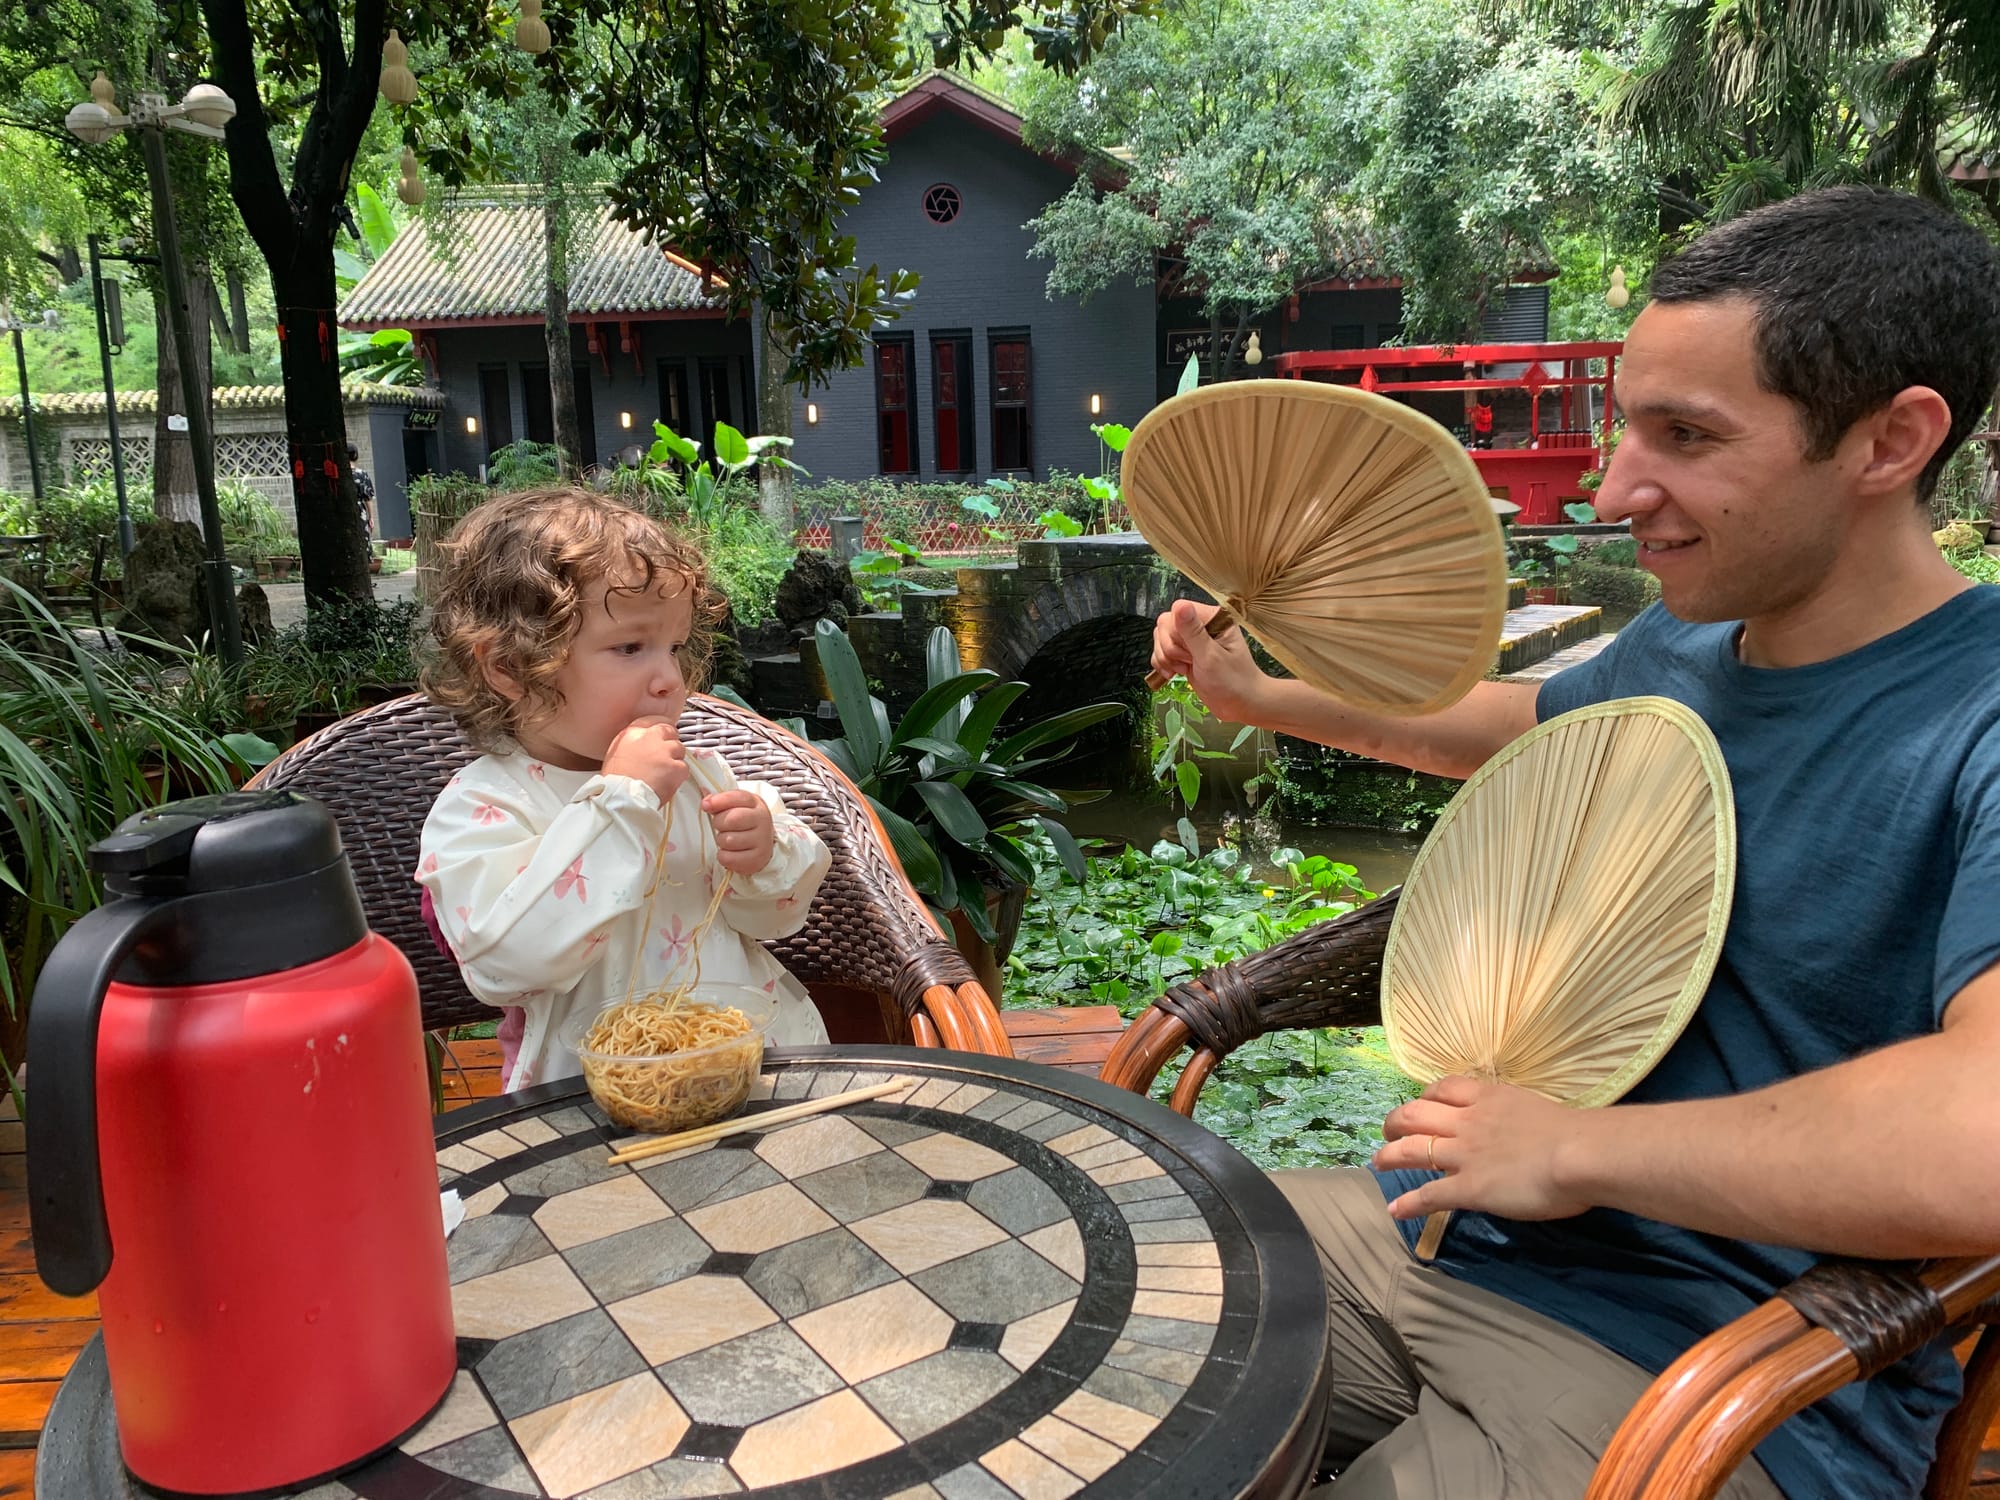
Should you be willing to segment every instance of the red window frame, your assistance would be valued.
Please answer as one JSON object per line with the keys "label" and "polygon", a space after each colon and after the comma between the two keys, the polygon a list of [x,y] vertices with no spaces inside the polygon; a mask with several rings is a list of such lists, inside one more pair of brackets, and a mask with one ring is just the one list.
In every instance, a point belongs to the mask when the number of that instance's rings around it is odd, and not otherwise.
{"label": "red window frame", "polygon": [[991,398],[992,465],[995,472],[1033,472],[1032,371],[1031,346],[1025,330],[990,337],[992,373]]}
{"label": "red window frame", "polygon": [[918,470],[910,397],[910,382],[913,345],[912,339],[876,339],[875,348],[876,394],[878,429],[878,463],[881,474],[914,474]]}

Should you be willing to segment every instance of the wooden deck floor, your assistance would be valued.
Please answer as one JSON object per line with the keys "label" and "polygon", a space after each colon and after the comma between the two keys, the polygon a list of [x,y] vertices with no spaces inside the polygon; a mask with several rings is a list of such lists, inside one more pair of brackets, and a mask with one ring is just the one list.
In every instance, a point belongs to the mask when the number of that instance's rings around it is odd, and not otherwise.
{"label": "wooden deck floor", "polygon": [[[96,1298],[66,1299],[51,1293],[35,1274],[28,1220],[23,1127],[13,1116],[11,1100],[0,1096],[0,1500],[33,1500],[35,1445],[58,1386],[77,1354],[97,1331]],[[1019,1056],[1094,1075],[1115,1042],[1120,1025],[1116,1010],[1109,1006],[1060,1011],[1003,1013]],[[445,1081],[447,1110],[499,1092],[498,1046],[490,1042],[457,1043]],[[1974,1500],[2000,1500],[2000,1420],[1995,1420],[1973,1492]]]}

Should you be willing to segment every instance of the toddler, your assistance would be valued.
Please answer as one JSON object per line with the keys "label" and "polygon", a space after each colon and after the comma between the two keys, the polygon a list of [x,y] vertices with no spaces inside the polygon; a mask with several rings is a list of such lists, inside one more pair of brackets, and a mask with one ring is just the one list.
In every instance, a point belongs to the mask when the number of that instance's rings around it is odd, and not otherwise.
{"label": "toddler", "polygon": [[[424,678],[432,700],[449,708],[483,755],[452,779],[426,818],[416,877],[471,993],[509,1012],[500,1030],[505,1085],[510,1091],[582,1071],[564,1033],[568,1018],[695,979],[751,985],[777,997],[774,1045],[824,1043],[826,1030],[804,989],[757,941],[797,931],[830,861],[825,846],[768,785],[736,782],[720,755],[683,746],[676,727],[721,608],[698,552],[647,516],[591,491],[562,487],[502,496],[478,506],[452,532],[431,615],[438,651]],[[727,883],[715,920],[700,931],[721,882]]]}

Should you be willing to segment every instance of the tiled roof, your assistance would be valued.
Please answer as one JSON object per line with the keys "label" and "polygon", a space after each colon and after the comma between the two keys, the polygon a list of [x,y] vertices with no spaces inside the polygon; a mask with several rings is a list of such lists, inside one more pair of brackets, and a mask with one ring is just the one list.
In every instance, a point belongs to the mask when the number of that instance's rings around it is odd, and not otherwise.
{"label": "tiled roof", "polygon": [[[545,313],[542,206],[521,192],[484,190],[477,199],[463,198],[448,223],[452,253],[441,253],[424,226],[407,228],[344,299],[339,313],[342,326],[353,329],[445,327],[467,323],[541,323]],[[703,290],[699,269],[614,218],[608,204],[578,214],[569,277],[570,315],[582,318],[671,312],[723,314],[721,295]]]}
{"label": "tiled roof", "polygon": [[[358,379],[342,382],[343,401],[348,404],[393,405],[427,409],[443,409],[444,393],[433,388],[390,385]],[[281,385],[218,387],[212,393],[212,406],[218,410],[284,409],[285,393]],[[106,404],[102,390],[32,395],[35,413],[82,415],[103,414]],[[155,390],[119,391],[118,406],[119,414],[151,415],[158,410]],[[18,396],[0,396],[0,416],[18,419],[20,408]]]}
{"label": "tiled roof", "polygon": [[1371,280],[1392,278],[1401,274],[1393,267],[1389,247],[1369,223],[1348,215],[1330,215],[1322,223],[1320,238],[1323,253],[1318,277],[1330,280]]}

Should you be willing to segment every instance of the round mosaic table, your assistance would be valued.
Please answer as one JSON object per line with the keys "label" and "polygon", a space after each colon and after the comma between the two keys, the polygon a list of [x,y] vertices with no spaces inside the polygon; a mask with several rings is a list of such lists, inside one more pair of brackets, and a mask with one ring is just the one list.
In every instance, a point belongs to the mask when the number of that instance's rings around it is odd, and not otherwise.
{"label": "round mosaic table", "polygon": [[[1293,1497],[1306,1489],[1324,1434],[1327,1311],[1317,1256],[1299,1221],[1269,1182],[1231,1149],[1168,1110],[1094,1080],[1012,1060],[885,1048],[815,1048],[772,1054],[750,1110],[897,1078],[903,1091],[765,1131],[746,1113],[742,1130],[708,1146],[627,1166],[608,1166],[606,1143],[623,1139],[571,1079],[441,1118],[438,1179],[465,1207],[448,1245],[461,1368],[442,1406],[394,1451],[308,1493],[312,1500],[483,1500],[522,1495],[617,1500],[750,1493],[771,1500],[1034,1500],[1070,1496]],[[138,1494],[119,1464],[100,1348],[93,1344],[62,1388],[43,1437],[39,1482],[44,1500]]]}

